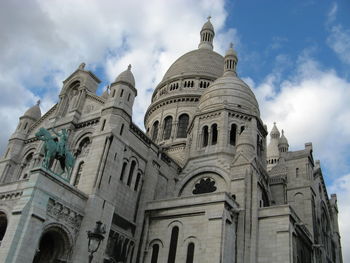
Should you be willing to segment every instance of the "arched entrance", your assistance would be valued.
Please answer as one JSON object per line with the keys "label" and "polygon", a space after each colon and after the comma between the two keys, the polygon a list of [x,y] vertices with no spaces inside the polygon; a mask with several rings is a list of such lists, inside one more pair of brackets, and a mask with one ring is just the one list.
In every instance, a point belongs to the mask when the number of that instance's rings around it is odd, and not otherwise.
{"label": "arched entrance", "polygon": [[0,246],[6,232],[7,227],[8,223],[7,219],[6,214],[0,211]]}
{"label": "arched entrance", "polygon": [[68,262],[70,249],[71,245],[67,234],[64,230],[57,226],[48,228],[44,231],[40,239],[38,248],[36,254],[34,258],[33,263],[59,263]]}

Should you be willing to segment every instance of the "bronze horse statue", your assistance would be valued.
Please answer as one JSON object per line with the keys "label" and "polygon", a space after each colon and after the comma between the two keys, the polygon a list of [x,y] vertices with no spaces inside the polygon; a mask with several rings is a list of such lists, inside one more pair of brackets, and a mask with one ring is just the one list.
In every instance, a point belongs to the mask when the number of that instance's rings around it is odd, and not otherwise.
{"label": "bronze horse statue", "polygon": [[[66,177],[69,181],[74,164],[75,160],[71,152],[67,150],[66,145],[66,141],[60,141],[55,137],[52,136],[49,131],[44,128],[40,128],[38,132],[34,135],[44,142],[43,150],[44,148],[44,154],[43,167],[50,170],[54,160],[56,159],[59,161],[62,171],[62,172],[59,176],[66,172]],[[64,134],[66,139],[66,132],[64,131],[60,134]],[[56,132],[54,133],[59,135]]]}

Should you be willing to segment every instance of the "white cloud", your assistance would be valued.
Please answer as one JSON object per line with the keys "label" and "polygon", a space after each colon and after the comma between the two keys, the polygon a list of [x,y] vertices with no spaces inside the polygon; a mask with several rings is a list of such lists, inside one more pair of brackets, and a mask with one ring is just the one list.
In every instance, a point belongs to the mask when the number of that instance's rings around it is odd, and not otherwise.
{"label": "white cloud", "polygon": [[348,121],[350,114],[349,102],[350,100],[350,83],[346,80],[338,76],[334,70],[322,70],[315,60],[302,56],[299,60],[296,72],[292,75],[281,80],[279,73],[272,73],[266,77],[265,81],[254,88],[254,91],[258,99],[263,120],[267,123],[271,130],[273,121],[276,121],[279,128],[285,130],[285,133],[293,150],[304,149],[304,142],[313,142],[315,153],[315,158],[320,158],[323,163],[325,163],[329,170],[334,173],[329,175],[330,179],[338,176],[337,172],[350,169],[349,165],[346,158],[350,155],[350,140],[348,139],[350,135],[350,125]]}
{"label": "white cloud", "polygon": [[339,59],[343,62],[347,64],[350,64],[350,30],[344,29],[342,25],[336,25],[331,27],[329,36],[327,39],[327,43],[338,56]]}
{"label": "white cloud", "polygon": [[[125,70],[128,64],[132,64],[132,69],[135,76],[138,93],[134,109],[134,121],[143,128],[143,115],[150,102],[151,91],[161,79],[166,70],[174,60],[184,53],[197,48],[199,40],[199,32],[208,15],[212,15],[212,22],[216,30],[216,50],[223,53],[231,41],[238,43],[236,31],[232,28],[224,32],[223,27],[227,14],[224,8],[224,0],[181,0],[167,1],[159,0],[147,1],[147,5],[135,0],[123,1],[106,0],[96,1],[74,0],[76,1],[60,0],[47,1],[43,0],[13,1],[8,0],[0,2],[0,34],[2,38],[0,45],[2,51],[0,55],[0,87],[3,94],[0,99],[0,126],[4,127],[0,141],[0,151],[3,152],[8,138],[17,125],[18,117],[40,97],[43,102],[43,113],[57,100],[62,81],[83,61],[87,63],[87,69],[104,71],[109,81],[113,81],[119,73]],[[13,96],[14,91],[22,96]]]}
{"label": "white cloud", "polygon": [[350,29],[344,28],[343,25],[336,22],[337,18],[338,7],[337,3],[334,2],[332,5],[330,10],[327,15],[326,26],[327,31],[329,32],[329,36],[327,38],[327,43],[332,50],[336,53],[338,57],[342,62],[346,64],[350,64]]}
{"label": "white cloud", "polygon": [[350,198],[350,173],[337,179],[329,188],[329,192],[334,193],[332,192],[337,192],[338,208],[339,212],[338,219],[341,238],[343,258],[343,262],[350,262],[350,250],[346,248],[350,242],[350,227],[349,223],[350,219],[350,204],[348,201]]}

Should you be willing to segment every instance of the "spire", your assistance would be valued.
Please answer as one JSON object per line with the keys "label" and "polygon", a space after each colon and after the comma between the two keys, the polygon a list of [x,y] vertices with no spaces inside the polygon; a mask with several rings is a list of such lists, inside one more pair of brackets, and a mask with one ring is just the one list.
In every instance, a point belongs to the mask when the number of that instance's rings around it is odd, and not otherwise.
{"label": "spire", "polygon": [[224,70],[224,76],[236,76],[236,68],[238,60],[237,55],[237,54],[233,48],[233,44],[231,41],[230,46],[225,55]]}
{"label": "spire", "polygon": [[200,49],[206,49],[213,50],[213,39],[215,35],[214,29],[212,24],[210,20],[212,16],[208,16],[208,20],[203,26],[200,32],[200,43],[198,47]]}

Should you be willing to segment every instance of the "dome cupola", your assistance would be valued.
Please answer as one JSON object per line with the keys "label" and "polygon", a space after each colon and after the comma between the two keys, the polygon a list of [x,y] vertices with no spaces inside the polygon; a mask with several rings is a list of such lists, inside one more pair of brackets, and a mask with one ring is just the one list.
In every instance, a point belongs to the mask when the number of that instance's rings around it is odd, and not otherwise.
{"label": "dome cupola", "polygon": [[224,68],[224,76],[230,76],[228,75],[235,76],[236,76],[236,68],[238,60],[237,54],[234,50],[233,47],[233,43],[230,43],[230,47],[227,51],[225,55]]}
{"label": "dome cupola", "polygon": [[284,134],[284,130],[282,128],[282,134],[280,138],[279,139],[278,146],[279,150],[281,153],[289,151],[288,150],[289,146],[288,141]]}
{"label": "dome cupola", "polygon": [[35,121],[39,120],[41,117],[40,103],[40,100],[38,100],[36,104],[37,105],[35,105],[30,108],[24,113],[23,117],[27,117]]}
{"label": "dome cupola", "polygon": [[210,20],[211,18],[209,15],[208,20],[203,26],[200,32],[200,43],[198,47],[200,49],[206,49],[213,50],[213,39],[215,35],[214,29],[212,24]]}
{"label": "dome cupola", "polygon": [[132,72],[131,71],[131,65],[129,65],[127,69],[118,75],[114,83],[116,83],[116,84],[120,82],[131,85],[133,87],[135,87],[135,80]]}

